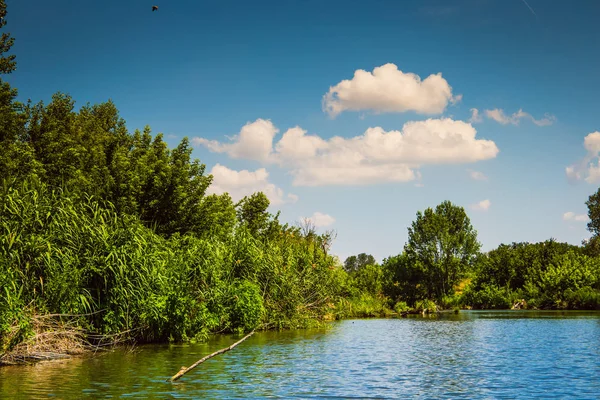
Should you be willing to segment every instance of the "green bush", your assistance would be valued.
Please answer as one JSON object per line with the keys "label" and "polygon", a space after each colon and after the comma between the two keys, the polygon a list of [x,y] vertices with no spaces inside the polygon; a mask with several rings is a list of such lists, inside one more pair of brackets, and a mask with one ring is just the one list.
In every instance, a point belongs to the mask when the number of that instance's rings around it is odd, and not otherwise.
{"label": "green bush", "polygon": [[511,298],[510,294],[506,288],[502,288],[492,285],[484,285],[481,289],[477,290],[473,288],[466,289],[462,298],[463,303],[467,304],[476,309],[510,309],[512,306]]}
{"label": "green bush", "polygon": [[231,307],[231,316],[230,318],[232,326],[235,329],[242,332],[251,330],[256,328],[263,317],[264,311],[263,299],[261,295],[259,285],[245,280],[234,282],[233,299],[233,303]]}
{"label": "green bush", "polygon": [[437,312],[438,308],[434,301],[427,299],[423,300],[418,300],[415,304],[415,305],[414,309],[420,312],[425,313],[432,313]]}
{"label": "green bush", "polygon": [[398,313],[402,313],[410,310],[411,309],[407,304],[407,303],[403,301],[398,301],[394,306],[394,310]]}

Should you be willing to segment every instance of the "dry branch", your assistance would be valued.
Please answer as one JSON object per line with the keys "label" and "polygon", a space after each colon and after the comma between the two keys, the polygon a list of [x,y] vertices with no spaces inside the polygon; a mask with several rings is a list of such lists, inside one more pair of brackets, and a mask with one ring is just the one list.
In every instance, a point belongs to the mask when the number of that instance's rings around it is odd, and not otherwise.
{"label": "dry branch", "polygon": [[244,341],[251,336],[254,332],[254,330],[247,335],[237,342],[236,342],[228,347],[224,348],[204,357],[189,367],[181,367],[180,371],[172,377],[170,379],[171,382],[178,380],[182,376],[186,373],[205,361],[215,356],[223,353],[228,351],[232,349]]}

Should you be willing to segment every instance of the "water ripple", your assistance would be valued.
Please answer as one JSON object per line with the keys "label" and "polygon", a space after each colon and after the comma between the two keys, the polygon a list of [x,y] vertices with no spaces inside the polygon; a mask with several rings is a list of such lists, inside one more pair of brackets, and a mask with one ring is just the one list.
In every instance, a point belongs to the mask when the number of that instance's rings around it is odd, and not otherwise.
{"label": "water ripple", "polygon": [[184,365],[189,365],[206,354],[230,344],[234,338],[223,335],[206,344],[171,346],[142,346],[133,352],[122,351],[91,357],[40,363],[32,366],[0,368],[0,399],[32,399],[53,397],[63,399],[98,398],[208,398],[213,399],[262,398],[393,399],[397,398],[476,399],[552,399],[559,398],[600,399],[600,313],[465,312],[458,315],[439,318],[419,318],[345,321],[338,323],[329,331],[266,332],[256,334],[234,350],[206,362],[174,384],[164,381]]}

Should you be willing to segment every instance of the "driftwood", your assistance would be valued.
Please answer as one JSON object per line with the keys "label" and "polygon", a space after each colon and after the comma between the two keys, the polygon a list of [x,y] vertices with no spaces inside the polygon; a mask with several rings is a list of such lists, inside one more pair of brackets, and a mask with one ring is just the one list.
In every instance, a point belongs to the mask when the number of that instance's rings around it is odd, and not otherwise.
{"label": "driftwood", "polygon": [[215,356],[223,353],[228,351],[232,349],[244,341],[248,338],[253,334],[254,334],[254,330],[240,340],[236,342],[228,347],[224,348],[204,357],[193,364],[189,367],[181,367],[180,371],[172,377],[170,379],[171,382],[178,380],[182,376],[200,364],[209,359]]}
{"label": "driftwood", "polygon": [[512,307],[513,310],[517,310],[526,308],[527,306],[525,299],[520,299],[522,300],[517,300],[513,306]]}

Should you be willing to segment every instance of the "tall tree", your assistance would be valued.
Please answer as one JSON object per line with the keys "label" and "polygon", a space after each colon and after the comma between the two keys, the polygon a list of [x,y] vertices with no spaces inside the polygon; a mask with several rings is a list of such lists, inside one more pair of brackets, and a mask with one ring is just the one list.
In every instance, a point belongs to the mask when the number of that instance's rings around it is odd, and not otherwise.
{"label": "tall tree", "polygon": [[427,298],[439,300],[453,291],[453,286],[472,268],[474,259],[480,248],[480,244],[477,240],[477,233],[474,229],[463,207],[456,206],[449,201],[445,201],[437,206],[435,210],[427,208],[424,213],[418,212],[417,218],[408,229],[408,242],[405,246],[405,251],[410,261],[411,266],[416,269],[420,275],[424,294]]}

